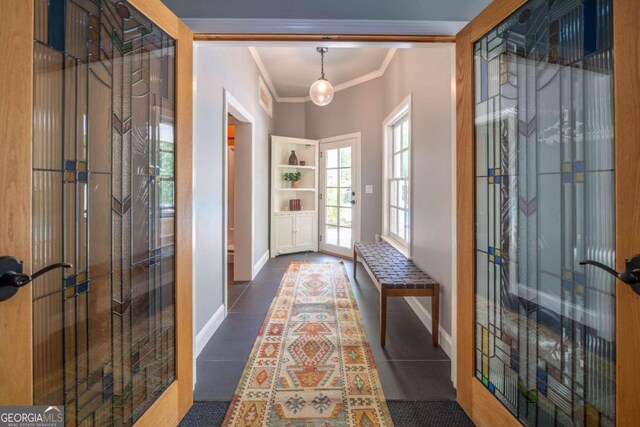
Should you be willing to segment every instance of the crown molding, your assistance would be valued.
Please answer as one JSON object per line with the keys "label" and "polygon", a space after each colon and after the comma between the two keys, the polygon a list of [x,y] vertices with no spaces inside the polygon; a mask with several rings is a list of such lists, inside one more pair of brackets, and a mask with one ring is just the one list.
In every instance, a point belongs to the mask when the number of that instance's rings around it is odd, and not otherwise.
{"label": "crown molding", "polygon": [[308,96],[306,97],[281,97],[277,98],[277,102],[280,103],[305,103],[310,101],[310,97]]}
{"label": "crown molding", "polygon": [[256,19],[234,18],[183,18],[184,22],[196,33],[256,34],[303,34],[368,35],[441,35],[454,36],[466,25],[468,21],[434,21],[412,20],[372,20],[350,19]]}
{"label": "crown molding", "polygon": [[[379,77],[383,76],[386,70],[398,49],[396,48],[389,48],[387,54],[378,70],[366,74],[334,86],[334,92],[338,92],[345,89],[361,84]],[[281,97],[278,95],[267,70],[263,63],[258,51],[255,47],[248,47],[251,54],[266,83],[275,99],[279,103],[305,103],[310,101],[310,97]]]}

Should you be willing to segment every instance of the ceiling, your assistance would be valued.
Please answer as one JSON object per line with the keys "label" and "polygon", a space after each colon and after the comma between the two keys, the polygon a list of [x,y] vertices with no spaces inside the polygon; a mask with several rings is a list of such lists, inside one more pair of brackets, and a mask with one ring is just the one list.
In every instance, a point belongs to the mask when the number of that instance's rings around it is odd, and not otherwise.
{"label": "ceiling", "polygon": [[[272,80],[267,82],[278,101],[297,101],[302,102],[308,95],[310,85],[321,76],[321,58],[315,47],[307,46],[283,47],[262,47],[250,48],[266,80]],[[325,55],[325,75],[337,91],[382,75],[394,53],[396,49],[378,48],[330,48]]]}

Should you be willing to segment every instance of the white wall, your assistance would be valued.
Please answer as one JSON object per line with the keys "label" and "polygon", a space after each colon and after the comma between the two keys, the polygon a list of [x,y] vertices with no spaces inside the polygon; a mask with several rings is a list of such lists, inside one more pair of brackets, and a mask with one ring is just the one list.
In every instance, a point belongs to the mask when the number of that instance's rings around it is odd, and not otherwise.
{"label": "white wall", "polygon": [[[378,78],[336,93],[333,100],[328,106],[322,107],[317,106],[310,101],[305,104],[306,139],[320,139],[352,133],[361,132],[361,179],[360,183],[361,217],[361,241],[373,241],[376,234],[381,233],[382,209],[382,176],[381,172],[382,164],[382,122],[384,110],[384,103],[382,98],[384,87],[384,78]],[[374,194],[364,194],[364,185],[374,185]]]}
{"label": "white wall", "polygon": [[[382,77],[336,93],[333,102],[325,107],[318,107],[309,102],[305,104],[306,138],[318,139],[358,131],[362,131],[362,186],[360,190],[363,198],[362,240],[373,240],[374,235],[382,233],[382,153],[383,149],[382,122],[408,95],[412,93],[413,195],[413,260],[441,283],[440,323],[446,334],[452,335],[452,303],[454,299],[454,254],[455,244],[453,232],[455,222],[453,172],[455,168],[453,156],[455,113],[452,107],[454,100],[454,49],[452,45],[433,45],[425,48],[399,49]],[[374,184],[374,195],[362,194],[365,184]],[[419,303],[430,313],[430,299],[424,298]]]}
{"label": "white wall", "polygon": [[[269,136],[274,130],[274,120],[258,105],[258,69],[247,48],[220,47],[202,42],[195,43],[194,62],[194,193],[195,231],[194,267],[195,275],[195,334],[199,333],[223,303],[223,251],[226,247],[223,237],[223,173],[223,151],[228,143],[224,139],[223,94],[225,88],[255,119],[254,171],[253,182],[254,190],[255,224],[263,224],[269,216],[268,180]],[[253,258],[258,261],[268,249],[268,227],[255,226]]]}
{"label": "white wall", "polygon": [[305,103],[274,103],[275,135],[297,138],[305,138]]}
{"label": "white wall", "polygon": [[[412,104],[413,196],[413,227],[412,256],[415,263],[426,271],[441,284],[440,307],[441,326],[447,334],[452,335],[452,313],[454,269],[453,257],[455,246],[453,230],[455,220],[453,171],[455,167],[453,155],[455,114],[453,109],[455,74],[454,64],[455,50],[450,44],[431,48],[406,50],[399,50],[384,76],[385,86],[385,115],[391,112],[408,94],[412,92]],[[430,312],[430,298],[422,298],[421,304]]]}

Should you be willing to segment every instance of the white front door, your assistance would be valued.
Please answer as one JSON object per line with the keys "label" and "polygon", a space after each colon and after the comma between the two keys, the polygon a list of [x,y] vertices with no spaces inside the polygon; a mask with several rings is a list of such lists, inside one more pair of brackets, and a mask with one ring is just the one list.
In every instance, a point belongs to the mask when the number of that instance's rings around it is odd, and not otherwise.
{"label": "white front door", "polygon": [[359,239],[359,153],[360,133],[320,140],[321,165],[320,186],[320,219],[320,250],[347,257],[352,255],[353,242]]}

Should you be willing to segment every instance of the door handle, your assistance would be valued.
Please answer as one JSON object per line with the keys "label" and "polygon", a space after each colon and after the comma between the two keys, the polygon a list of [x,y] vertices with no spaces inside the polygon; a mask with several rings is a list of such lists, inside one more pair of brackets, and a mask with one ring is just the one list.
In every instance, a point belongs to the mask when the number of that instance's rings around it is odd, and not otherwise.
{"label": "door handle", "polygon": [[619,280],[629,285],[635,293],[640,295],[640,254],[637,254],[625,261],[625,271],[621,272],[618,272],[604,264],[591,260],[583,260],[578,263],[581,265],[591,265],[601,269],[616,277]]}
{"label": "door handle", "polygon": [[36,278],[45,274],[48,272],[58,268],[70,268],[73,266],[68,263],[55,263],[43,268],[32,275],[29,275],[23,272],[23,263],[14,257],[8,256],[2,256],[0,259],[0,301],[4,301],[10,298],[16,294],[19,288],[26,285]]}

